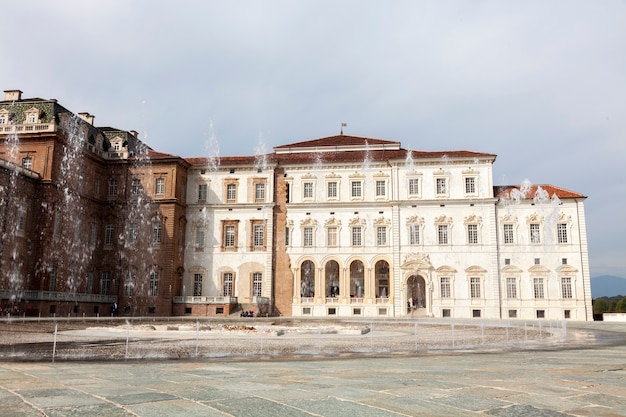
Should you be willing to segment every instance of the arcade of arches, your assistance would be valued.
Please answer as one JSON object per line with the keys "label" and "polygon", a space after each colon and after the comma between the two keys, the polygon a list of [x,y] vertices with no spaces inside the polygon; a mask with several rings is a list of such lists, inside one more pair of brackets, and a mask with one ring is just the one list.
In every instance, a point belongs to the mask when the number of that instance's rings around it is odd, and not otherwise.
{"label": "arcade of arches", "polygon": [[356,259],[343,266],[336,260],[332,259],[325,262],[321,267],[317,267],[313,260],[308,259],[301,262],[296,274],[299,291],[295,291],[302,302],[312,302],[324,300],[328,302],[337,302],[343,299],[361,300],[382,299],[388,299],[394,290],[390,287],[390,271],[389,262],[383,259],[375,261],[373,267],[367,266],[361,259]]}

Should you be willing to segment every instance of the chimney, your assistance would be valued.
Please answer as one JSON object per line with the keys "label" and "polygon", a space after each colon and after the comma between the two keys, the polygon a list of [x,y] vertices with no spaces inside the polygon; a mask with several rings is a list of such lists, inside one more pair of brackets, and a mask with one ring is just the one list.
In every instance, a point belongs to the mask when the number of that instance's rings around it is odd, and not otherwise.
{"label": "chimney", "polygon": [[4,90],[4,101],[17,101],[21,100],[22,91],[20,90]]}
{"label": "chimney", "polygon": [[77,115],[83,120],[92,125],[94,125],[94,121],[95,117],[94,115],[91,115],[87,112],[82,112]]}
{"label": "chimney", "polygon": [[138,136],[138,132],[135,130],[130,130],[130,132],[136,139]]}

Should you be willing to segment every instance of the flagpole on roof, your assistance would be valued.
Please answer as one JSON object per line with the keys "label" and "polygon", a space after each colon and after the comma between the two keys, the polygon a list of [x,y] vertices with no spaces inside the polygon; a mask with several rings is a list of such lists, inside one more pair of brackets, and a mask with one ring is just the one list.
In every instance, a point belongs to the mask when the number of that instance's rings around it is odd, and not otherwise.
{"label": "flagpole on roof", "polygon": [[341,126],[340,134],[343,135],[343,128],[346,127],[347,127],[347,123],[343,123],[342,121]]}

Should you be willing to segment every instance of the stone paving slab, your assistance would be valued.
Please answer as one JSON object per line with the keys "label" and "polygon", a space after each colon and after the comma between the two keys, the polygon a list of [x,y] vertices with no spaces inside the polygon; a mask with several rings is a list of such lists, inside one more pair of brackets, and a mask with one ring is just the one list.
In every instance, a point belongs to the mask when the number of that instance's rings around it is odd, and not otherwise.
{"label": "stone paving slab", "polygon": [[[563,417],[581,416],[610,417],[626,416],[626,325],[614,326],[610,330],[619,336],[610,344],[591,345],[587,342],[564,349],[552,348],[543,350],[472,352],[440,352],[434,355],[412,355],[380,357],[311,358],[304,360],[269,359],[231,360],[217,359],[161,361],[57,362],[0,362],[0,417],[63,416],[209,416],[232,417],[263,416],[369,417],[428,416]],[[594,332],[594,324],[584,324],[585,331]]]}

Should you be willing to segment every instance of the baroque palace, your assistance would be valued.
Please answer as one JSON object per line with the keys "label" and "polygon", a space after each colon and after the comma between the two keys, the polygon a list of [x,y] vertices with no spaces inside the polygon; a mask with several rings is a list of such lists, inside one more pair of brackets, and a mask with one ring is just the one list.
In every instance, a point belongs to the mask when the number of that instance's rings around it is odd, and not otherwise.
{"label": "baroque palace", "polygon": [[154,316],[219,316],[251,311],[255,314],[312,317],[437,317],[507,319],[592,320],[591,295],[583,195],[551,185],[494,186],[492,171],[495,154],[466,151],[430,152],[404,149],[398,141],[339,135],[277,146],[267,155],[185,158],[155,151],[139,140],[137,132],[94,126],[94,116],[88,113],[73,114],[53,99],[23,98],[20,90],[6,90],[0,105],[0,210],[2,218],[0,249],[0,307],[12,314],[51,316],[117,314]]}

